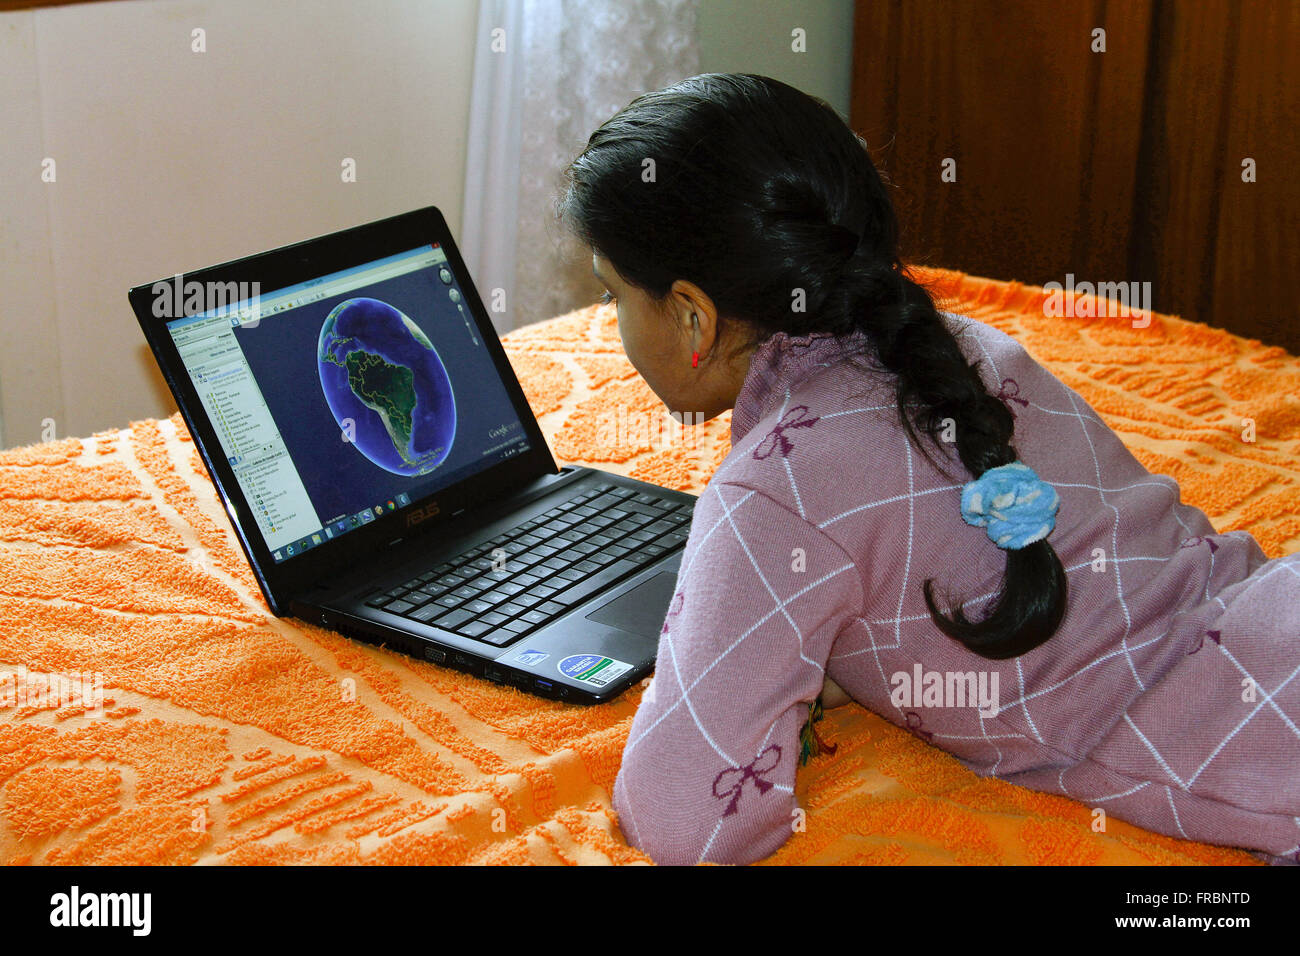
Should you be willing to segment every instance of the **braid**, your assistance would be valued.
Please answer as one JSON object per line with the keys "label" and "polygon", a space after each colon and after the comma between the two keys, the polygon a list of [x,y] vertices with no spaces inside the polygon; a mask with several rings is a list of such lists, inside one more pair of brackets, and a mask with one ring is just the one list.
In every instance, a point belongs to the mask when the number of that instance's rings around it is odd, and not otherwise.
{"label": "braid", "polygon": [[[855,256],[849,260],[823,306],[834,312],[837,332],[862,331],[871,342],[882,365],[896,376],[896,402],[900,422],[912,444],[942,473],[948,474],[930,455],[923,435],[940,448],[939,432],[950,418],[955,425],[957,455],[973,479],[1018,458],[1013,445],[1014,417],[1001,399],[989,394],[978,373],[978,363],[968,363],[934,305],[929,292],[885,261],[860,265]],[[968,620],[959,603],[944,618],[933,597],[933,579],[927,579],[922,586],[927,607],[936,627],[971,650],[993,660],[1021,655],[1045,642],[1057,629],[1065,611],[1066,577],[1058,556],[1045,539],[1018,550],[1007,550],[1007,571],[990,613],[978,623]],[[918,409],[910,416],[907,411],[910,405]]]}

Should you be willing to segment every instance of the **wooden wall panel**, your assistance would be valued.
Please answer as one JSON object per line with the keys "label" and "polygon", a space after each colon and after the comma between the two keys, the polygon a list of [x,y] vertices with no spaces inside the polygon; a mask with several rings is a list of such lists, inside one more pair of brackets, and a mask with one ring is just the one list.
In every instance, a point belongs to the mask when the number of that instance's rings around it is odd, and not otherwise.
{"label": "wooden wall panel", "polygon": [[[1213,324],[1300,351],[1300,321],[1286,294],[1299,250],[1297,154],[1299,4],[1293,0],[1143,0],[1048,3],[1032,0],[859,0],[855,12],[852,126],[865,137],[879,166],[896,185],[905,259],[1038,284],[1050,281],[1152,282],[1153,308]],[[1260,183],[1241,184],[1240,160],[1249,154],[1260,164]],[[942,183],[940,162],[949,155],[957,160],[957,183]],[[1106,53],[1091,52],[1092,30],[1106,30]]]}
{"label": "wooden wall panel", "polygon": [[[1300,305],[1296,305],[1300,260],[1300,3],[1295,0],[1252,0],[1236,34],[1235,64],[1222,153],[1222,187],[1218,195],[1219,212],[1214,242],[1212,294],[1196,319],[1230,327],[1234,332],[1285,346],[1300,355]],[[1242,183],[1241,160],[1248,155],[1257,161],[1257,182]],[[1187,130],[1191,149],[1199,131],[1193,126]]]}
{"label": "wooden wall panel", "polygon": [[1227,327],[1225,318],[1212,322],[1216,237],[1222,209],[1220,200],[1232,159],[1225,153],[1239,21],[1221,0],[1162,4],[1151,50],[1152,77],[1141,157],[1139,199],[1133,210],[1135,278],[1152,282],[1157,309]]}
{"label": "wooden wall panel", "polygon": [[[1080,278],[1123,279],[1128,253],[1128,223],[1134,193],[1150,3],[1108,4],[1103,1],[1063,4],[1026,0],[991,2],[893,2],[859,2],[856,9],[852,126],[866,138],[879,165],[900,188],[899,208],[907,257],[999,278],[1036,282],[1063,281],[1071,270]],[[1099,24],[1107,29],[1108,53],[1089,53],[1090,31]],[[957,182],[941,182],[941,161],[948,156],[957,160]]]}

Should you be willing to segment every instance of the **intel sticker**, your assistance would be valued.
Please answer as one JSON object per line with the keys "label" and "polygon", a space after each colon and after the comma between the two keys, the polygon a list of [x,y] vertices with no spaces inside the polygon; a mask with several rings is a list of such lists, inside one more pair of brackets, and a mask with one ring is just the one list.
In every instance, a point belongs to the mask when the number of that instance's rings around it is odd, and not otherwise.
{"label": "intel sticker", "polygon": [[557,665],[559,672],[569,678],[598,687],[604,687],[632,669],[632,665],[599,655],[586,654],[566,657],[559,661]]}
{"label": "intel sticker", "polygon": [[517,663],[526,666],[532,666],[543,663],[550,656],[548,653],[531,649],[524,649],[517,653],[513,660]]}

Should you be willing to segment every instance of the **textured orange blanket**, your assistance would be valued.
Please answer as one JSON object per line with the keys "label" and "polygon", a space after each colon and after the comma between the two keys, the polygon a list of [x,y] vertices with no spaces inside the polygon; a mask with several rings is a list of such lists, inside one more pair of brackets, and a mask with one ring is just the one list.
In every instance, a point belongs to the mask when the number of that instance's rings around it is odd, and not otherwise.
{"label": "textured orange blanket", "polygon": [[[178,415],[116,431],[0,452],[0,700],[0,812],[0,863],[368,862],[383,863],[569,863],[646,861],[621,838],[608,798],[641,689],[597,709],[544,701],[269,614]],[[1300,548],[1300,361],[1281,350],[1159,314],[1142,330],[1125,318],[1046,318],[1038,288],[931,270],[949,307],[1009,332],[1098,409],[1149,469],[1171,475],[1220,528],[1250,530],[1271,557]],[[973,775],[948,756],[853,704],[830,713],[818,730],[839,749],[801,770],[798,787],[808,826],[771,859],[775,863],[1253,863],[1248,854],[1158,836],[1113,819],[1095,833],[1089,807]],[[506,347],[558,457],[698,492],[727,452],[728,416],[678,434],[664,426],[661,406],[622,355],[612,308],[592,307],[508,335]],[[1254,441],[1243,440],[1243,419],[1253,419]],[[7,673],[27,674],[18,695]]]}

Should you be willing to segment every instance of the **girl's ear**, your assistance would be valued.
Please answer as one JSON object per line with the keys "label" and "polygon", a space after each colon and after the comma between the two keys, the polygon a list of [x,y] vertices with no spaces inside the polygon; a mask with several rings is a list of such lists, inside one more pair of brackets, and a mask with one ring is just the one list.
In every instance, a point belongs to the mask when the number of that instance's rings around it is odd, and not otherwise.
{"label": "girl's ear", "polygon": [[666,301],[667,306],[673,313],[671,317],[677,326],[680,334],[688,341],[694,341],[701,356],[709,354],[719,333],[717,309],[712,299],[694,283],[679,279],[673,283]]}

